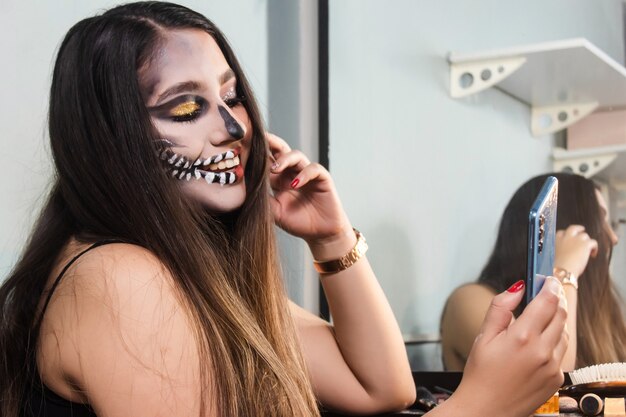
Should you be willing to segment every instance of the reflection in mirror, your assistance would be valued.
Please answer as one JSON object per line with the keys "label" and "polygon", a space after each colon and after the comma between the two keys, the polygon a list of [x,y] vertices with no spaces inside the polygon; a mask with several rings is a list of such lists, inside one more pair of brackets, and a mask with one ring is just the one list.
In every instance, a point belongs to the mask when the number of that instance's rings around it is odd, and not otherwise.
{"label": "reflection in mirror", "polygon": [[[611,254],[617,238],[609,223],[609,213],[604,198],[592,180],[574,174],[554,173],[559,182],[559,194],[557,222],[556,253],[554,263],[554,275],[562,281],[568,303],[568,326],[570,341],[562,366],[565,371],[594,364],[610,362],[621,362],[626,360],[626,325],[623,318],[622,305],[609,272]],[[527,219],[532,204],[547,176],[543,175],[530,179],[516,191],[504,211],[495,245],[487,263],[475,282],[461,286],[450,295],[445,306],[441,321],[441,331],[444,366],[451,370],[462,370],[473,343],[479,332],[482,321],[493,296],[514,287],[526,273],[527,251]],[[521,313],[519,307],[515,312],[515,317]]]}
{"label": "reflection in mirror", "polygon": [[[329,166],[350,217],[368,237],[368,256],[387,295],[407,341],[412,341],[410,357],[416,369],[441,369],[441,352],[438,343],[441,312],[448,297],[460,284],[477,280],[493,249],[500,216],[513,191],[527,179],[552,170],[553,150],[564,142],[563,132],[533,137],[529,129],[529,106],[494,88],[462,99],[450,99],[448,53],[490,50],[580,37],[588,40],[617,62],[624,63],[622,2],[611,0],[590,1],[578,0],[491,2],[488,11],[460,0],[446,2],[399,0],[392,3],[378,0],[349,0],[329,3]],[[612,273],[621,287],[626,277],[626,255],[623,244],[615,247]],[[608,175],[602,178],[611,184],[609,204],[615,218],[624,217],[624,209],[616,206],[620,192]],[[554,73],[554,84],[559,84],[560,74]]]}

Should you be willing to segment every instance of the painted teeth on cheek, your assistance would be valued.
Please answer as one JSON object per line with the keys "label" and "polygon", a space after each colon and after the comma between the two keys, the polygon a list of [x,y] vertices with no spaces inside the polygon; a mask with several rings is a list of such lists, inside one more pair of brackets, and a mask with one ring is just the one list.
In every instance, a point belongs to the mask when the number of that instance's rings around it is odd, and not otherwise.
{"label": "painted teeth on cheek", "polygon": [[214,181],[216,177],[216,174],[212,173],[207,173],[204,178],[207,183],[211,184],[216,181]]}
{"label": "painted teeth on cheek", "polygon": [[164,163],[167,175],[182,181],[200,180],[202,179],[209,184],[219,184],[223,186],[233,184],[237,181],[237,176],[235,173],[226,171],[239,165],[241,160],[237,152],[231,150],[205,159],[199,158],[191,160],[185,156],[173,152],[170,148],[157,150],[157,154],[160,160]]}
{"label": "painted teeth on cheek", "polygon": [[230,184],[234,182],[235,178],[234,174],[226,173],[214,173],[208,172],[210,173],[206,173],[204,178],[207,183],[211,184],[218,183],[221,185]]}

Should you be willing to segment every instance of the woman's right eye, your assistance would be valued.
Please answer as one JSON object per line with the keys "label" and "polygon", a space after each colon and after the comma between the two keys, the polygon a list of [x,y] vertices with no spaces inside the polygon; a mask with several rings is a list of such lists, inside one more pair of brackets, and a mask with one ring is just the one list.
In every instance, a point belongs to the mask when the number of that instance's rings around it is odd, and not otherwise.
{"label": "woman's right eye", "polygon": [[176,122],[189,122],[193,121],[201,114],[202,110],[202,104],[195,100],[182,103],[176,106],[170,110],[169,114],[172,120]]}

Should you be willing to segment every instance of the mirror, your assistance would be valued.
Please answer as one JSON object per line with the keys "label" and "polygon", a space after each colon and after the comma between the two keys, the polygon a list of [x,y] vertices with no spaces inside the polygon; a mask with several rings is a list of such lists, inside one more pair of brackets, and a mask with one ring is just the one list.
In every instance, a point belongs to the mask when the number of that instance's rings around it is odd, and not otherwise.
{"label": "mirror", "polygon": [[[624,47],[622,1],[607,0],[595,2],[558,0],[548,4],[537,0],[521,2],[490,2],[483,7],[458,0],[444,2],[399,0],[393,2],[353,0],[329,3],[329,165],[353,224],[367,236],[370,249],[368,256],[389,299],[407,341],[434,340],[438,338],[440,316],[444,302],[452,290],[462,283],[475,280],[492,250],[503,209],[515,190],[530,177],[552,171],[552,148],[563,141],[563,133],[532,137],[529,126],[530,110],[528,106],[497,89],[492,88],[462,99],[451,99],[449,92],[449,67],[446,54],[453,51],[469,53],[569,38],[585,37],[618,62],[624,63]],[[613,257],[613,275],[619,284],[625,279],[625,244],[616,246]],[[614,216],[624,216],[624,208],[612,207]]]}

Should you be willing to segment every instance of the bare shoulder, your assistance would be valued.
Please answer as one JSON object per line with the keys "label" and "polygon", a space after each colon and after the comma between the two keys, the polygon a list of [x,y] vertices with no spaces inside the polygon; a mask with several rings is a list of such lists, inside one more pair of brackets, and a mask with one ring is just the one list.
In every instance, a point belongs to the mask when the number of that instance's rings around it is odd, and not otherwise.
{"label": "bare shoulder", "polygon": [[[89,246],[82,244],[70,243],[62,256],[61,261],[53,273],[54,278],[62,272],[64,265],[69,265],[55,288],[44,316],[44,323],[63,318],[65,322],[69,317],[62,317],[71,312],[84,312],[101,309],[117,312],[131,308],[135,302],[145,303],[158,300],[159,305],[167,305],[169,300],[175,303],[173,279],[164,264],[150,251],[140,246],[123,243],[111,243],[86,250]],[[73,263],[69,263],[70,259],[80,254]]]}
{"label": "bare shoulder", "polygon": [[[128,244],[115,243],[100,246],[85,253],[67,270],[44,316],[38,358],[38,362],[43,381],[67,399],[90,403],[97,410],[107,415],[113,410],[120,411],[129,405],[150,410],[159,406],[159,401],[147,401],[154,392],[167,393],[174,404],[165,399],[164,405],[176,408],[183,403],[186,411],[198,409],[199,365],[198,347],[189,309],[182,302],[171,275],[161,261],[152,253],[144,248]],[[111,402],[109,397],[113,389],[121,401]],[[143,411],[127,415],[144,415]]]}
{"label": "bare shoulder", "polygon": [[447,370],[463,370],[475,339],[478,334],[487,311],[495,294],[491,288],[477,283],[463,285],[455,289],[449,297],[445,306],[440,325],[442,345],[442,356],[444,364]]}
{"label": "bare shoulder", "polygon": [[[449,297],[445,306],[441,321],[441,329],[443,339],[451,338],[460,339],[463,333],[467,333],[467,339],[472,342],[478,331],[494,296],[495,292],[490,287],[475,283],[459,286]],[[465,344],[470,342],[464,340],[460,343]]]}
{"label": "bare shoulder", "polygon": [[171,278],[163,263],[150,251],[140,246],[124,243],[112,243],[97,247],[82,255],[67,272],[68,276],[79,289],[92,290],[119,290],[124,288],[124,284],[131,285],[162,284],[166,281],[171,283]]}
{"label": "bare shoulder", "polygon": [[458,287],[452,292],[448,299],[448,305],[456,305],[463,306],[468,304],[473,304],[486,302],[488,305],[496,294],[494,290],[487,286],[476,283],[469,283]]}
{"label": "bare shoulder", "polygon": [[[182,304],[171,274],[162,262],[150,251],[137,245],[118,243],[113,243],[97,247],[82,255],[68,271],[57,302],[66,305],[64,316],[68,311],[73,311],[80,320],[69,320],[79,329],[84,328],[91,319],[100,326],[110,326],[119,330],[128,332],[126,336],[132,338],[141,336],[143,332],[151,328],[158,329],[165,325],[165,321],[179,321],[179,325],[185,325],[180,319],[186,316],[186,309]],[[85,335],[85,328],[80,332]]]}

